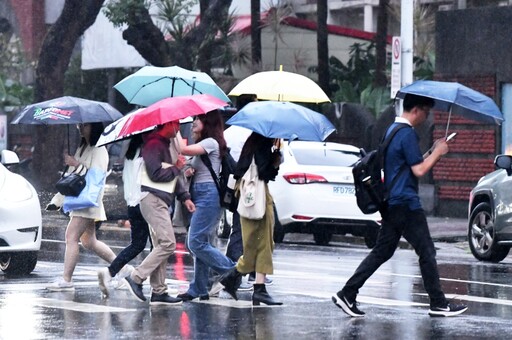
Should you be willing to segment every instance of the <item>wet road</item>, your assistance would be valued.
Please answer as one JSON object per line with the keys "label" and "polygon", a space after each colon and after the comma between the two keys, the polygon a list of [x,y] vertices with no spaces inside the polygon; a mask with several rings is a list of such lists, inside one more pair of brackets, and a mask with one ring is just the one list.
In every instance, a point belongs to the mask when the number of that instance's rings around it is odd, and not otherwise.
{"label": "wet road", "polygon": [[[109,299],[102,298],[97,286],[96,271],[105,263],[83,251],[74,277],[76,292],[51,293],[43,288],[62,272],[63,244],[59,241],[45,242],[43,251],[35,271],[29,277],[11,278],[0,274],[0,339],[130,339],[147,337],[153,339],[426,339],[509,339],[512,332],[512,256],[499,264],[479,263],[470,254],[466,243],[438,243],[438,259],[443,288],[448,297],[460,299],[469,305],[469,311],[457,318],[432,318],[428,316],[428,300],[423,289],[414,252],[408,249],[398,249],[394,257],[380,268],[362,289],[358,298],[360,308],[367,313],[365,318],[351,319],[332,304],[330,297],[349,277],[368,251],[363,245],[334,242],[332,246],[322,248],[300,239],[300,243],[281,243],[276,246],[274,283],[268,290],[275,298],[284,302],[284,306],[268,307],[251,307],[250,292],[240,292],[240,301],[216,298],[205,301],[184,303],[181,307],[153,306],[135,301],[127,290],[113,290]],[[192,260],[180,241],[177,253],[169,262],[167,278],[171,293],[183,292],[192,276]],[[144,285],[144,293],[149,296],[149,285]],[[134,261],[140,262],[142,256]]]}

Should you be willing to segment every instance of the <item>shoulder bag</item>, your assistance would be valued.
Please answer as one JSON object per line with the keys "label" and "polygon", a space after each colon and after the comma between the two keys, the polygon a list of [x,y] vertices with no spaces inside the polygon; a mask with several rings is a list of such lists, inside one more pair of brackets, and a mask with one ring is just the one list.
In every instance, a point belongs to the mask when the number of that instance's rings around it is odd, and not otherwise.
{"label": "shoulder bag", "polygon": [[240,181],[240,195],[237,210],[240,215],[248,219],[258,220],[262,219],[265,214],[266,202],[266,198],[265,185],[264,181],[260,180],[258,176],[258,169],[253,158],[250,166]]}

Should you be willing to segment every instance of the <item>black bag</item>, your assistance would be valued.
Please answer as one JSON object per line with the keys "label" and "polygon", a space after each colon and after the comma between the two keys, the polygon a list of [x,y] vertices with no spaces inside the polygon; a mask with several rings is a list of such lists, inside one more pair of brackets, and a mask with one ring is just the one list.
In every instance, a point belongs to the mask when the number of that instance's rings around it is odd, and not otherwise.
{"label": "black bag", "polygon": [[70,196],[77,197],[81,192],[84,188],[86,184],[85,178],[85,174],[81,175],[75,172],[68,175],[65,175],[67,168],[67,166],[61,177],[56,184],[56,189],[57,187],[58,192],[65,196]]}
{"label": "black bag", "polygon": [[205,165],[209,170],[212,177],[213,178],[219,193],[221,207],[225,208],[232,212],[236,211],[238,203],[238,199],[239,198],[235,197],[234,188],[229,188],[228,183],[230,175],[234,174],[237,164],[237,163],[230,154],[229,148],[226,153],[221,160],[221,170],[218,178],[214,171],[210,160],[207,154],[204,154],[200,156],[201,159]]}
{"label": "black bag", "polygon": [[[385,186],[383,175],[384,159],[387,147],[397,132],[401,129],[410,126],[406,124],[398,124],[390,133],[388,137],[382,140],[378,148],[367,153],[361,148],[361,154],[362,158],[355,164],[352,170],[354,179],[355,193],[358,207],[365,214],[372,214],[378,211],[382,214],[385,212],[389,193]],[[390,190],[394,185],[396,181],[407,167],[402,167],[391,183]]]}

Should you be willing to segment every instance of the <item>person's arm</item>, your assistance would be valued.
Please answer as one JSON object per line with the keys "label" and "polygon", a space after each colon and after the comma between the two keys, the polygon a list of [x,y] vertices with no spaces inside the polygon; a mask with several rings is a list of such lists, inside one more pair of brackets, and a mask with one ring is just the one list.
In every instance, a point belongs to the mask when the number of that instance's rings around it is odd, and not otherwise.
{"label": "person's arm", "polygon": [[434,143],[434,147],[431,154],[426,157],[422,162],[415,165],[411,167],[413,174],[417,177],[421,177],[430,171],[443,155],[445,155],[449,150],[448,144],[444,140],[440,139],[442,140],[438,140]]}
{"label": "person's arm", "polygon": [[199,155],[206,154],[206,151],[201,145],[197,144],[191,144],[193,145],[189,145],[185,146],[186,145],[181,146],[181,152],[183,155],[190,156],[195,156]]}
{"label": "person's arm", "polygon": [[161,155],[165,153],[169,153],[169,150],[163,145],[156,141],[152,140],[149,141],[143,146],[142,155],[148,176],[152,181],[157,182],[170,182],[176,177],[180,175],[180,171],[184,164],[178,164],[174,166],[163,167],[163,159]]}

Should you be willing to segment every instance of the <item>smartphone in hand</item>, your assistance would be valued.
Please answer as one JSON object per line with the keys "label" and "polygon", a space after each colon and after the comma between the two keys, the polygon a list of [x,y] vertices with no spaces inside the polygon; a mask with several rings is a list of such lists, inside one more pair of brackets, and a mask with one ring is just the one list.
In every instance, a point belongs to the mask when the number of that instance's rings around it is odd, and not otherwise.
{"label": "smartphone in hand", "polygon": [[457,135],[457,132],[455,132],[451,133],[446,139],[446,143],[447,142],[449,141]]}

